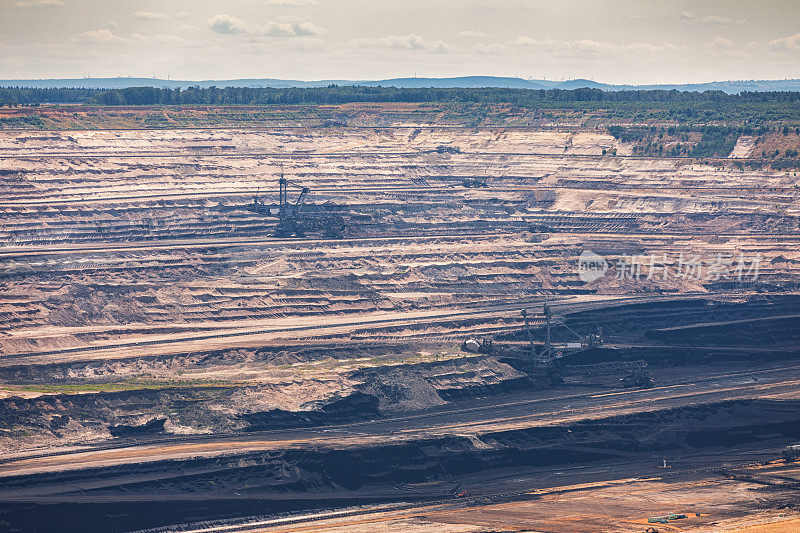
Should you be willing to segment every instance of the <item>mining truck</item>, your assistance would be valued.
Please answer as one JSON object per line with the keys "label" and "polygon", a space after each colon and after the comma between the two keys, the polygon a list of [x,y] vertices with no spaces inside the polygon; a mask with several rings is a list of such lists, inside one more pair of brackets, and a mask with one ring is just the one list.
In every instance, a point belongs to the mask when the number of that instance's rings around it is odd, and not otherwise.
{"label": "mining truck", "polygon": [[797,461],[800,457],[800,444],[786,446],[782,451],[781,454],[782,459],[786,462],[792,462]]}
{"label": "mining truck", "polygon": [[649,388],[653,386],[654,382],[647,368],[638,368],[631,371],[619,380],[620,386],[626,388]]}

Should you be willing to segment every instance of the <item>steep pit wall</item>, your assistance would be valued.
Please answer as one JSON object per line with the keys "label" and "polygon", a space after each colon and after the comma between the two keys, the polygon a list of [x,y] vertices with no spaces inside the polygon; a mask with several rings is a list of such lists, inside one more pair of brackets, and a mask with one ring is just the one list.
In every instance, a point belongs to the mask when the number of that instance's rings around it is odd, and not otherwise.
{"label": "steep pit wall", "polygon": [[[471,488],[480,493],[492,493],[490,481],[502,479],[501,472],[525,473],[541,468],[582,464],[624,462],[636,473],[635,465],[650,464],[656,457],[728,451],[735,447],[780,447],[800,437],[800,401],[743,400],[582,421],[559,427],[542,427],[482,434],[478,440],[455,436],[414,440],[393,444],[335,449],[321,448],[288,449],[215,458],[199,458],[4,478],[0,495],[0,504],[5,522],[24,530],[26,525],[42,520],[36,516],[44,511],[49,516],[80,515],[82,531],[119,531],[170,524],[321,508],[401,500],[409,502],[452,497],[451,491],[461,483],[483,481]],[[254,502],[259,502],[259,511],[254,513]],[[124,499],[125,505],[113,502]],[[108,501],[108,507],[97,506]]]}
{"label": "steep pit wall", "polygon": [[[169,434],[200,434],[239,431],[256,431],[310,427],[367,420],[444,405],[453,399],[496,395],[532,386],[528,376],[491,357],[473,356],[456,360],[375,367],[338,373],[321,372],[313,378],[306,375],[288,375],[276,383],[207,383],[186,381],[182,385],[143,380],[117,383],[108,380],[91,383],[60,378],[60,386],[86,390],[73,394],[27,393],[0,399],[0,418],[6,430],[0,441],[5,449],[103,440],[115,436],[114,426],[126,427],[125,434],[144,436],[163,431]],[[162,420],[157,432],[145,430],[154,420]],[[108,392],[108,387],[127,385],[131,390]],[[30,372],[7,370],[11,376],[30,376]],[[60,376],[65,374],[64,369],[50,367],[51,371]],[[204,361],[208,364],[221,355],[210,354]],[[48,378],[37,376],[37,383]]]}

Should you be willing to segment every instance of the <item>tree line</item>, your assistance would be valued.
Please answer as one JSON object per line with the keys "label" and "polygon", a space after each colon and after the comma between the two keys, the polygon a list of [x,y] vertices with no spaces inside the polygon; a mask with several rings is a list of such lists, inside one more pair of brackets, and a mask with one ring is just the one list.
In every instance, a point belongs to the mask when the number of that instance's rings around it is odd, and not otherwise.
{"label": "tree line", "polygon": [[52,103],[84,103],[98,94],[98,89],[70,88],[36,88],[14,87],[0,87],[0,105],[11,106],[25,106],[33,104]]}
{"label": "tree line", "polygon": [[284,105],[307,104],[339,104],[356,102],[447,103],[507,104],[525,107],[576,102],[703,104],[792,103],[800,102],[800,92],[745,92],[738,94],[728,94],[721,91],[696,92],[672,90],[650,90],[604,91],[596,88],[560,89],[458,88],[404,88],[331,85],[319,88],[292,88],[202,87],[176,88],[136,87],[110,90],[62,88],[54,89],[22,88],[18,87],[0,88],[0,105],[18,105],[38,103],[82,103],[111,106],[168,105]]}

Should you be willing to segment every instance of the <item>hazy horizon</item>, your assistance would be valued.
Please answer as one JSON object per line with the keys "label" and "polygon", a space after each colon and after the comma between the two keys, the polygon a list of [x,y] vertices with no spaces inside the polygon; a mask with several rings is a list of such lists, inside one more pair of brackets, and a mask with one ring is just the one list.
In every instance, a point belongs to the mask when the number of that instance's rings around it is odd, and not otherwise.
{"label": "hazy horizon", "polygon": [[0,80],[20,80],[35,81],[58,80],[99,79],[150,79],[160,81],[185,82],[204,82],[250,80],[265,80],[272,79],[280,81],[294,81],[306,83],[335,81],[358,82],[372,82],[399,79],[434,79],[441,80],[467,78],[505,78],[529,81],[566,82],[584,80],[609,85],[627,86],[676,85],[699,85],[730,82],[763,82],[800,80],[800,75],[796,77],[765,79],[744,78],[738,79],[709,79],[698,81],[673,80],[656,83],[613,83],[600,79],[595,79],[584,76],[580,76],[556,79],[543,77],[538,78],[532,77],[499,76],[482,74],[465,74],[457,76],[412,76],[370,77],[357,79],[335,78],[294,78],[254,77],[206,78],[167,78],[147,76],[120,75],[116,76],[87,76],[53,77],[0,78]]}
{"label": "hazy horizon", "polygon": [[108,78],[131,77],[189,80],[271,78],[297,80],[375,80],[412,77],[500,76],[554,80],[583,78],[610,84],[683,84],[735,80],[776,80],[800,78],[800,3],[789,0],[769,0],[757,3],[740,0],[685,1],[575,0],[567,4],[551,0],[446,0],[434,3],[411,0],[400,3],[381,0],[238,0],[223,2],[200,0],[193,2],[143,0],[127,2],[92,0],[1,0],[0,5],[0,79]]}

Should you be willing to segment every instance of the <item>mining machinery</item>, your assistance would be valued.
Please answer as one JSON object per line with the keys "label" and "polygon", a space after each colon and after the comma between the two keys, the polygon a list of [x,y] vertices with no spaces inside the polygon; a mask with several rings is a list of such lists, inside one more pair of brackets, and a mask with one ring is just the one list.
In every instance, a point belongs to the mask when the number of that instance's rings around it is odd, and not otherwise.
{"label": "mining machinery", "polygon": [[800,460],[800,444],[796,444],[787,446],[782,450],[781,455],[782,459],[787,463],[796,461]]}
{"label": "mining machinery", "polygon": [[655,385],[650,375],[647,363],[643,360],[636,360],[634,361],[611,361],[592,364],[580,365],[567,365],[563,368],[561,376],[580,376],[587,377],[594,376],[611,375],[624,373],[626,375],[619,379],[619,385],[624,388],[648,388]]}
{"label": "mining machinery", "polygon": [[475,177],[467,177],[462,180],[462,186],[466,188],[484,188],[488,187],[487,181],[485,178]]}
{"label": "mining machinery", "polygon": [[[515,349],[495,344],[491,338],[485,338],[480,341],[471,337],[463,342],[462,349],[469,352],[493,355],[524,362],[524,366],[535,377],[553,383],[563,382],[563,378],[569,376],[583,376],[587,377],[604,375],[625,374],[619,380],[619,386],[626,388],[650,388],[654,383],[650,375],[648,365],[644,360],[626,361],[607,361],[593,364],[575,365],[565,364],[566,358],[583,351],[603,346],[602,330],[582,337],[559,319],[553,316],[550,307],[546,301],[542,307],[545,320],[543,342],[539,348],[534,340],[534,336],[526,308],[521,311],[525,327],[528,347]],[[579,342],[553,343],[551,332],[554,321],[572,333]]]}
{"label": "mining machinery", "polygon": [[[248,209],[253,212],[272,217],[278,217],[278,222],[274,236],[284,238],[293,236],[302,237],[311,232],[321,232],[325,237],[338,238],[342,236],[346,228],[344,217],[338,212],[327,207],[304,203],[311,191],[310,188],[286,179],[282,173],[279,179],[279,203],[276,210],[274,205],[267,204],[257,196]],[[300,193],[294,202],[289,201],[288,194],[290,187],[298,189]]]}

